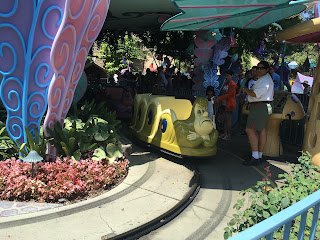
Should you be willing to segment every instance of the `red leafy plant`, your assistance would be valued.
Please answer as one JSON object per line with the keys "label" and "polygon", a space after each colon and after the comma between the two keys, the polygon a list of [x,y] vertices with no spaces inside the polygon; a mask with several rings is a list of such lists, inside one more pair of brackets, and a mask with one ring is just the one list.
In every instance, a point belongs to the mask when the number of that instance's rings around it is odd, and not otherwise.
{"label": "red leafy plant", "polygon": [[125,158],[109,163],[105,161],[95,161],[89,158],[85,160],[75,161],[69,157],[61,158],[57,158],[55,162],[43,162],[35,164],[35,177],[31,179],[31,164],[22,162],[13,158],[0,162],[0,199],[5,200],[27,201],[32,200],[43,202],[57,202],[61,197],[70,201],[86,197],[89,193],[110,188],[126,176],[128,169],[129,161]]}

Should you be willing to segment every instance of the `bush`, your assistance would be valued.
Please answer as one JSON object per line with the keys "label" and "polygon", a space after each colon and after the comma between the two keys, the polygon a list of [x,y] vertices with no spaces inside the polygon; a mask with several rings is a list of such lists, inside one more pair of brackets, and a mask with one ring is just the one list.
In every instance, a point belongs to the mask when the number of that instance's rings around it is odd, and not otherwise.
{"label": "bush", "polygon": [[[302,152],[302,155],[298,158],[299,164],[289,164],[291,167],[291,173],[279,174],[279,178],[284,179],[280,186],[276,186],[270,179],[271,175],[269,167],[265,168],[267,174],[266,178],[259,182],[253,187],[247,190],[241,192],[242,196],[247,195],[249,199],[248,204],[245,204],[246,199],[239,199],[233,208],[237,209],[239,214],[234,214],[233,217],[225,229],[224,238],[227,239],[231,237],[235,233],[240,232],[258,223],[275,214],[301,200],[316,191],[320,189],[320,177],[318,172],[316,171],[317,167],[311,165],[311,155],[307,152]],[[290,239],[297,239],[298,235],[301,217],[297,217],[293,222],[290,234]],[[313,208],[308,213],[306,226],[305,237],[309,238],[312,220]],[[283,235],[283,227],[274,232],[274,239],[281,239]],[[317,227],[316,239],[320,239],[320,224]],[[245,206],[246,208],[242,210]]]}
{"label": "bush", "polygon": [[5,124],[0,121],[0,161],[6,159],[10,158],[13,156],[17,157],[18,155],[14,148],[15,146],[15,144],[11,139],[8,134],[6,130]]}
{"label": "bush", "polygon": [[104,190],[110,188],[121,179],[126,176],[129,162],[127,159],[119,159],[111,164],[106,161],[95,161],[91,159],[76,161],[69,158],[58,159],[54,162],[39,163],[35,164],[35,177],[31,179],[31,164],[22,162],[13,158],[0,162],[0,199],[5,200],[13,200],[28,201],[32,199],[36,201],[57,202],[61,197],[70,201],[82,198],[95,191]]}

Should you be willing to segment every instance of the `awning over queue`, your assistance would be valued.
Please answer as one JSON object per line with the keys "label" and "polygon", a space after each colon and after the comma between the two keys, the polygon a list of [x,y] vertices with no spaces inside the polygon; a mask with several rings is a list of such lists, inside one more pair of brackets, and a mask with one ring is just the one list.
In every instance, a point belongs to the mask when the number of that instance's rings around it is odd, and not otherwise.
{"label": "awning over queue", "polygon": [[177,9],[171,0],[111,0],[109,9],[106,21],[104,25],[103,30],[127,30],[131,31],[148,30],[159,30],[162,23],[169,18],[179,13],[179,9]]}
{"label": "awning over queue", "polygon": [[215,29],[234,27],[234,28],[251,29],[256,29],[300,13],[306,9],[305,3],[312,2],[307,0],[303,1],[273,0],[264,0],[260,1],[246,0],[177,0],[172,0],[181,12],[175,16],[169,19],[162,25],[161,30],[166,31],[176,31],[180,30],[185,31],[191,31]]}

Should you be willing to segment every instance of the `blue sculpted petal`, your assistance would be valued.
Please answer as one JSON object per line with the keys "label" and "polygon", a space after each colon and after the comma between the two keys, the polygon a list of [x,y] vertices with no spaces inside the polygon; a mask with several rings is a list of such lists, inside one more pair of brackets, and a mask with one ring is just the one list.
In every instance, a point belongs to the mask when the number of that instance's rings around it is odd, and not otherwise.
{"label": "blue sculpted petal", "polygon": [[50,55],[52,43],[62,21],[65,4],[65,0],[54,1],[34,0],[8,1],[2,1],[0,8],[0,16],[1,20],[0,29],[0,72],[3,76],[0,88],[0,97],[7,111],[7,127],[9,135],[16,141],[22,142],[26,142],[27,138],[23,128],[32,126],[31,132],[36,127],[40,128],[40,122],[47,106],[47,94],[49,85],[53,75],[53,71],[50,64]]}

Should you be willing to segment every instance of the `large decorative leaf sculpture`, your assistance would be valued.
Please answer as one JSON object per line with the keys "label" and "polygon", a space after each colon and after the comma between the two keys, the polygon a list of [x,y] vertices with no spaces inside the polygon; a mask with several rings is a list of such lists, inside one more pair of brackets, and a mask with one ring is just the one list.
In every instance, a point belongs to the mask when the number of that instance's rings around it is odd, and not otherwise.
{"label": "large decorative leaf sculpture", "polygon": [[66,0],[66,7],[61,26],[54,41],[53,48],[51,54],[51,63],[55,72],[54,77],[50,85],[48,95],[48,110],[44,124],[44,130],[48,127],[52,129],[54,122],[60,122],[62,127],[65,118],[71,105],[74,95],[75,89],[83,71],[88,52],[101,29],[104,23],[109,6],[110,0]]}
{"label": "large decorative leaf sculpture", "polygon": [[191,31],[208,30],[212,28],[230,28],[230,27],[246,29],[256,29],[297,14],[307,9],[304,3],[313,1],[268,0],[261,0],[257,1],[249,0],[187,0],[172,0],[181,13],[169,19],[162,25],[161,30],[164,31]]}
{"label": "large decorative leaf sculpture", "polygon": [[194,61],[195,65],[194,74],[193,80],[194,84],[191,88],[198,93],[195,94],[199,95],[203,95],[205,89],[203,84],[204,80],[203,76],[205,68],[208,63],[209,60],[213,53],[212,47],[215,45],[216,41],[212,41],[206,40],[205,35],[206,37],[206,31],[198,31],[200,32],[196,32],[196,37],[194,41],[195,43],[196,49],[195,47],[194,53],[196,57]]}
{"label": "large decorative leaf sculpture", "polygon": [[219,80],[217,65],[212,63],[212,60],[207,66],[204,73],[204,77],[205,81],[204,80],[203,84],[206,89],[209,86],[213,86],[215,90],[214,95],[217,96],[218,96],[220,92],[219,89],[219,83],[218,78]]}
{"label": "large decorative leaf sculpture", "polygon": [[87,77],[84,71],[83,72],[79,80],[76,88],[74,93],[73,104],[77,103],[84,95],[87,89],[88,84]]}
{"label": "large decorative leaf sculpture", "polygon": [[27,142],[27,137],[24,130],[26,126],[30,132],[34,134],[35,128],[40,129],[40,122],[47,106],[47,95],[48,87],[53,76],[53,72],[50,66],[50,53],[52,44],[62,20],[65,4],[65,0],[8,0],[1,1],[0,10],[0,72],[3,76],[0,88],[0,97],[7,111],[7,131],[14,141]]}

